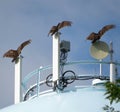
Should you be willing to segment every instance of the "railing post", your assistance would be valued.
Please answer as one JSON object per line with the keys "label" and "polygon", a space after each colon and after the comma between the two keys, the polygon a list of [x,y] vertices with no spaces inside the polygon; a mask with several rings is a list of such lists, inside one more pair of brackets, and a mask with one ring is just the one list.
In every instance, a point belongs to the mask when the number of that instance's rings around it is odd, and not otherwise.
{"label": "railing post", "polygon": [[37,82],[37,96],[39,96],[40,88],[40,84],[39,86],[41,72],[40,70],[44,67],[40,66],[40,68],[38,69]]}
{"label": "railing post", "polygon": [[100,74],[98,75],[102,76],[102,58],[100,61]]}

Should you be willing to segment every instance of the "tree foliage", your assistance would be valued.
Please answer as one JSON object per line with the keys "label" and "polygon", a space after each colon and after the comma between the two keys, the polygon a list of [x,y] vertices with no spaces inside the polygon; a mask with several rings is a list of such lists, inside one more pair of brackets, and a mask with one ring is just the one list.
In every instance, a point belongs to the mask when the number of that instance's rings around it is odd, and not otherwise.
{"label": "tree foliage", "polygon": [[105,110],[107,112],[120,112],[120,111],[113,109],[115,108],[107,105],[106,104],[104,108],[103,106],[103,110]]}
{"label": "tree foliage", "polygon": [[116,103],[120,102],[120,78],[118,81],[117,79],[115,83],[110,82],[106,82],[105,84],[106,90],[105,96],[106,94],[106,99],[109,99],[111,105],[112,104],[114,100]]}
{"label": "tree foliage", "polygon": [[[107,98],[110,102],[110,105],[112,105],[113,101],[117,102],[116,103],[120,102],[120,79],[118,79],[118,81],[117,79],[115,83],[110,82],[106,82],[105,84],[106,90],[105,96],[106,94],[106,100]],[[116,110],[115,109],[114,107],[106,105],[103,107],[103,109],[104,111],[109,112],[120,112],[120,111]]]}

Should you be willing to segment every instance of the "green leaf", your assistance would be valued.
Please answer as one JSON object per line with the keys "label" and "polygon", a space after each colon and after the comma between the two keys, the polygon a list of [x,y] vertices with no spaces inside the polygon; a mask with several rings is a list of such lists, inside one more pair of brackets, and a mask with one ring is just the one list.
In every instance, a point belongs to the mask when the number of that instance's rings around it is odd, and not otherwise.
{"label": "green leaf", "polygon": [[104,95],[106,95],[106,100],[107,98],[110,102],[110,104],[112,104],[114,100],[116,103],[120,102],[120,79],[116,81],[116,83],[107,82],[105,83],[106,91]]}

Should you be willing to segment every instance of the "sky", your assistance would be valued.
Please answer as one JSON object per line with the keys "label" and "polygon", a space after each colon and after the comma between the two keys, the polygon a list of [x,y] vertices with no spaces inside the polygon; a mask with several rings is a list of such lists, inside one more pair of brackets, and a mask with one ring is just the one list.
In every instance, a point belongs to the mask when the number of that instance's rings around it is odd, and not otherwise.
{"label": "sky", "polygon": [[[31,44],[23,49],[22,53],[23,59],[23,78],[29,73],[39,67],[42,66],[52,65],[52,38],[50,35],[48,38],[48,33],[51,27],[61,21],[66,20],[72,21],[72,26],[68,28],[61,29],[60,32],[62,33],[60,39],[62,40],[66,40],[71,42],[71,51],[69,52],[68,59],[69,61],[90,60],[94,59],[90,56],[89,49],[92,43],[85,38],[92,32],[97,32],[104,26],[110,24],[115,24],[116,26],[115,28],[107,32],[100,41],[104,41],[109,44],[112,40],[114,51],[114,57],[115,62],[120,60],[119,38],[120,32],[120,0],[58,0],[4,0],[0,0],[0,108],[2,108],[13,104],[14,94],[14,63],[11,63],[11,59],[7,58],[3,58],[3,54],[10,49],[16,49],[23,42],[29,39],[32,40]],[[109,56],[105,59],[109,60]],[[87,69],[91,69],[90,65]]]}

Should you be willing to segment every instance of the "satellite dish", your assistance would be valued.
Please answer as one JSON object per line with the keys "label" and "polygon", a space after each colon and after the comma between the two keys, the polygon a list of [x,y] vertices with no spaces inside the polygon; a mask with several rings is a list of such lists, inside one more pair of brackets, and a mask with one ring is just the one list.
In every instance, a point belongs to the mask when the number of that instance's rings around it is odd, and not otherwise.
{"label": "satellite dish", "polygon": [[90,48],[90,52],[92,57],[96,59],[100,59],[98,60],[103,59],[108,56],[109,52],[109,47],[105,42],[101,41],[96,41],[98,42],[93,43]]}

